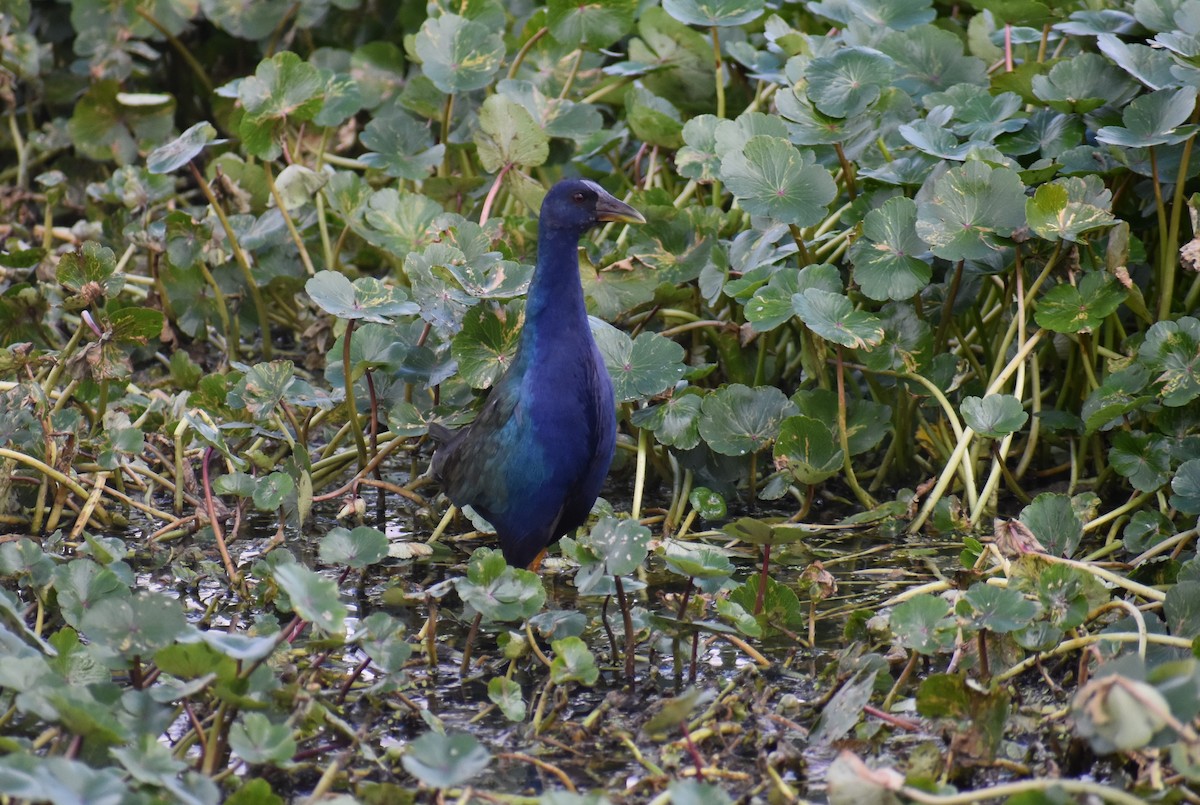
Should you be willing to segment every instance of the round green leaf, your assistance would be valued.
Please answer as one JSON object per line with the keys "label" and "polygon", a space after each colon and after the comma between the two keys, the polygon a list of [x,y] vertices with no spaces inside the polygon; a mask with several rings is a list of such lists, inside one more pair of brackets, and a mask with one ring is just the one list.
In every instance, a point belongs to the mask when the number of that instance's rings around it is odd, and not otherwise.
{"label": "round green leaf", "polygon": [[656,333],[644,331],[633,340],[615,327],[593,324],[593,332],[614,385],[615,398],[620,402],[648,399],[669,389],[682,377],[687,368],[683,362],[685,351],[679,344]]}
{"label": "round green leaf", "polygon": [[1123,126],[1103,126],[1096,132],[1096,139],[1104,143],[1130,148],[1139,148],[1184,142],[1197,131],[1197,125],[1184,125],[1191,116],[1196,102],[1197,90],[1195,86],[1185,86],[1178,89],[1164,89],[1140,96],[1129,103],[1122,114]]}
{"label": "round green leaf", "polygon": [[1113,225],[1115,220],[1109,209],[1111,205],[1111,192],[1105,187],[1099,176],[1090,175],[1085,177],[1067,177],[1038,187],[1033,197],[1026,199],[1026,215],[1030,228],[1041,237],[1051,241],[1057,239],[1078,242],[1082,234]]}
{"label": "round green leaf", "polygon": [[699,423],[700,434],[714,451],[725,455],[738,456],[764,449],[778,436],[780,426],[784,418],[795,411],[795,407],[779,389],[772,387],[749,387],[738,383],[716,390],[703,399]]}
{"label": "round green leaf", "polygon": [[1191,515],[1200,514],[1200,459],[1191,459],[1181,464],[1172,479],[1171,486],[1172,494],[1170,498],[1170,505],[1183,513]]}
{"label": "round green leaf", "polygon": [[1054,109],[1067,114],[1085,114],[1110,103],[1116,108],[1122,108],[1139,88],[1120,68],[1098,54],[1084,52],[1056,63],[1046,75],[1035,75],[1032,79],[1032,90],[1034,95]]}
{"label": "round green leaf", "polygon": [[252,495],[252,499],[257,510],[266,512],[278,510],[286,499],[295,492],[295,483],[290,476],[282,472],[273,472],[256,481]]}
{"label": "round green leaf", "polygon": [[765,6],[764,0],[663,0],[662,8],[675,19],[686,24],[707,27],[722,27],[743,25],[756,19],[763,13]]}
{"label": "round green leaf", "polygon": [[549,154],[549,138],[527,110],[517,102],[502,95],[492,95],[486,99],[479,113],[479,127],[474,138],[481,163],[486,171],[494,173],[507,166],[529,168],[544,164]]}
{"label": "round green leaf", "polygon": [[422,180],[443,161],[445,144],[434,144],[430,129],[397,107],[374,118],[368,123],[360,136],[363,145],[371,150],[358,158],[366,165],[383,170],[386,175],[402,179]]}
{"label": "round green leaf", "polygon": [[550,643],[555,656],[550,665],[550,678],[556,684],[564,684],[568,682],[576,682],[589,687],[595,684],[599,676],[599,670],[596,665],[594,657],[579,637],[567,637]]}
{"label": "round green leaf", "polygon": [[462,329],[453,337],[450,352],[458,363],[460,375],[474,388],[483,389],[488,388],[501,377],[510,365],[518,344],[523,320],[523,303],[518,300],[498,310],[490,306],[480,305],[469,309],[463,318]]}
{"label": "round green leaf", "polygon": [[440,91],[450,94],[461,93],[486,87],[503,62],[505,49],[501,36],[483,24],[455,14],[443,14],[425,21],[416,37],[415,49],[422,63],[424,73]]}
{"label": "round green leaf", "polygon": [[877,30],[901,31],[933,21],[937,15],[930,0],[826,0],[807,4],[812,12],[847,26],[852,23],[864,25]]}
{"label": "round green leaf", "polygon": [[1078,732],[1098,753],[1111,753],[1117,751],[1136,751],[1149,745],[1155,734],[1166,726],[1171,707],[1161,692],[1146,682],[1115,673],[1109,673],[1092,680],[1078,690],[1072,704],[1072,715]]}
{"label": "round green leaf", "polygon": [[821,222],[827,213],[828,204],[836,197],[836,187],[829,173],[816,163],[811,152],[800,151],[784,138],[759,135],[750,138],[742,147],[730,151],[721,158],[721,178],[746,210],[752,214],[769,216],[783,223],[799,226],[809,226]]}
{"label": "round green leaf", "polygon": [[505,717],[514,722],[521,722],[525,719],[526,709],[520,684],[510,679],[503,677],[495,677],[488,682],[487,691],[489,700],[498,706]]}
{"label": "round green leaf", "polygon": [[964,43],[956,33],[929,25],[920,25],[909,29],[891,31],[878,42],[878,49],[896,61],[898,77],[893,85],[920,101],[929,92],[946,89],[957,84],[966,83],[987,86],[987,66],[981,59],[964,55]]}
{"label": "round green leaf", "polygon": [[849,256],[854,265],[854,279],[868,298],[878,301],[909,299],[926,287],[932,276],[932,265],[916,256],[928,251],[916,232],[917,206],[912,200],[902,196],[889,199],[880,208],[870,211],[864,218],[862,236],[856,240],[849,250]]}
{"label": "round green leaf", "polygon": [[844,47],[827,56],[822,56],[812,60],[806,70],[808,96],[821,113],[837,118],[843,118],[860,115],[878,100],[883,89],[892,83],[894,64],[890,58],[875,50],[861,47]]}
{"label": "round green leaf", "polygon": [[286,121],[310,121],[322,106],[326,80],[320,70],[291,51],[283,51],[259,63],[255,75],[247,77],[238,84],[237,93],[245,112],[238,128],[245,148],[252,155],[262,159],[275,159],[282,151],[276,137]]}
{"label": "round green leaf", "polygon": [[984,398],[969,396],[964,398],[961,407],[961,412],[967,425],[981,435],[993,438],[1001,438],[1020,429],[1029,418],[1021,403],[1015,396],[1006,394],[990,394]]}
{"label": "round green leaf", "polygon": [[346,605],[341,601],[336,581],[322,576],[297,563],[287,563],[276,566],[273,572],[274,579],[281,589],[287,593],[294,611],[298,616],[331,634],[339,634],[344,632],[345,619],[348,613]]}
{"label": "round green leaf", "polygon": [[678,109],[668,100],[658,96],[643,87],[635,85],[625,96],[626,112],[626,122],[638,138],[649,144],[671,149],[676,149],[682,145],[682,136],[683,122]]}
{"label": "round green leaf", "polygon": [[564,45],[572,48],[585,46],[590,49],[598,49],[607,47],[628,34],[633,27],[639,5],[637,0],[594,0],[583,4],[575,0],[550,0],[547,4],[547,24],[554,39]]}
{"label": "round green leaf", "polygon": [[720,158],[717,152],[716,135],[717,127],[722,121],[714,115],[704,114],[689,119],[683,126],[682,135],[685,145],[676,152],[675,159],[675,166],[678,173],[685,178],[706,182],[711,182],[716,180],[720,167]]}
{"label": "round green leaf", "polygon": [[545,590],[537,574],[509,566],[500,551],[488,548],[480,548],[473,552],[468,564],[467,577],[455,579],[455,586],[464,603],[490,621],[522,621],[537,613],[545,602]]}
{"label": "round green leaf", "polygon": [[689,496],[689,503],[704,520],[716,520],[724,518],[727,512],[726,501],[722,495],[707,487],[699,486],[693,489]]}
{"label": "round green leaf", "polygon": [[401,760],[406,771],[422,783],[436,789],[443,789],[458,786],[476,776],[488,766],[493,756],[472,735],[464,733],[450,735],[438,732],[429,732],[411,743]]}
{"label": "round green leaf", "polygon": [[901,646],[927,656],[949,651],[953,647],[957,634],[957,624],[951,614],[951,607],[945,600],[927,593],[922,593],[897,605],[890,614],[888,622],[892,632]]}
{"label": "round green leaf", "polygon": [[696,394],[688,393],[675,395],[663,403],[635,410],[631,416],[631,423],[640,428],[648,428],[653,431],[658,442],[665,445],[686,450],[696,447],[700,443],[699,418],[703,398]]}
{"label": "round green leaf", "polygon": [[150,657],[157,651],[171,644],[189,628],[178,601],[156,592],[143,592],[133,596],[110,596],[101,598],[82,613],[79,628],[90,640],[126,657]]}
{"label": "round green leaf", "polygon": [[356,569],[362,569],[378,562],[388,556],[388,540],[385,534],[377,529],[365,526],[360,526],[351,530],[341,527],[335,527],[321,539],[319,550],[319,558],[324,564],[350,567]]}
{"label": "round green leaf", "polygon": [[796,314],[814,333],[827,340],[855,349],[867,349],[877,346],[882,342],[884,334],[879,319],[867,312],[855,310],[849,299],[844,295],[813,288],[809,288],[802,293],[795,294],[792,299]]}
{"label": "round green leaf", "polygon": [[1038,302],[1035,319],[1038,325],[1054,331],[1068,333],[1089,332],[1096,328],[1124,302],[1128,293],[1116,278],[1103,271],[1094,271],[1084,276],[1077,287],[1066,283],[1059,284],[1047,291]]}
{"label": "round green leaf", "polygon": [[1190,316],[1185,316],[1175,321],[1160,321],[1151,326],[1138,353],[1138,361],[1157,375],[1156,381],[1162,384],[1160,393],[1163,404],[1172,407],[1183,406],[1200,396],[1200,320]]}
{"label": "round green leaf", "polygon": [[1026,598],[1019,590],[980,583],[975,583],[967,591],[957,605],[956,614],[968,620],[970,626],[977,630],[986,630],[997,633],[1009,633],[1025,627],[1038,614],[1038,605]]}
{"label": "round green leaf", "polygon": [[274,724],[262,713],[251,712],[243,714],[229,729],[229,746],[247,764],[283,764],[291,760],[297,749],[297,745],[287,724]]}
{"label": "round green leaf", "polygon": [[1016,172],[1008,168],[992,168],[982,162],[972,161],[949,170],[935,182],[932,195],[918,204],[917,233],[928,244],[935,255],[948,260],[983,259],[1004,245],[999,238],[1011,235],[1014,229],[1024,224],[1024,188]]}
{"label": "round green leaf", "polygon": [[664,557],[667,567],[673,572],[690,579],[705,592],[714,594],[732,576],[734,569],[732,562],[725,556],[711,548],[704,547],[697,550],[670,548]]}
{"label": "round green leaf", "polygon": [[789,471],[796,481],[805,484],[817,484],[836,474],[843,466],[843,452],[837,443],[836,435],[827,423],[805,415],[789,417],[783,421],[774,449],[775,467]]}
{"label": "round green leaf", "polygon": [[157,148],[147,156],[147,170],[153,174],[163,174],[170,173],[185,165],[197,156],[206,146],[226,142],[216,138],[217,131],[209,122],[203,121],[190,127],[174,140]]}
{"label": "round green leaf", "polygon": [[605,565],[606,572],[616,576],[628,575],[638,568],[647,556],[650,530],[634,520],[603,517],[593,527],[584,543]]}
{"label": "round green leaf", "polygon": [[328,313],[343,319],[360,320],[390,325],[392,317],[416,314],[420,309],[417,304],[408,300],[403,290],[385,285],[374,277],[364,277],[352,282],[339,272],[324,270],[312,277],[306,282],[305,289],[316,304]]}
{"label": "round green leaf", "polygon": [[1070,556],[1082,540],[1082,523],[1072,507],[1070,498],[1064,495],[1053,493],[1044,493],[1037,496],[1032,503],[1023,509],[1019,518],[1022,523],[1026,525],[1049,554],[1060,556]]}

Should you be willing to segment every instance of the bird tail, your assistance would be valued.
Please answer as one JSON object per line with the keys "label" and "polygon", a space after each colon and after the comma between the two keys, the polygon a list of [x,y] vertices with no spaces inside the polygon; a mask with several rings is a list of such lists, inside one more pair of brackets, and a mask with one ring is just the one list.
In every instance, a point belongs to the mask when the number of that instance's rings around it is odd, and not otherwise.
{"label": "bird tail", "polygon": [[429,423],[428,428],[429,434],[434,441],[440,444],[444,444],[453,438],[454,432],[442,425],[435,423]]}

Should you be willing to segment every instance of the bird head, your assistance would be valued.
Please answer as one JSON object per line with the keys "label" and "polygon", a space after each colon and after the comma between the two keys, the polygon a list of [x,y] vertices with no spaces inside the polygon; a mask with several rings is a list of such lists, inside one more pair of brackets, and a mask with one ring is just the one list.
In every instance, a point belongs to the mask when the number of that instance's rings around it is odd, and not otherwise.
{"label": "bird head", "polygon": [[581,234],[597,224],[605,222],[645,223],[644,217],[629,205],[617,199],[596,183],[586,179],[568,179],[558,182],[546,195],[541,208],[541,226],[558,229],[573,230]]}

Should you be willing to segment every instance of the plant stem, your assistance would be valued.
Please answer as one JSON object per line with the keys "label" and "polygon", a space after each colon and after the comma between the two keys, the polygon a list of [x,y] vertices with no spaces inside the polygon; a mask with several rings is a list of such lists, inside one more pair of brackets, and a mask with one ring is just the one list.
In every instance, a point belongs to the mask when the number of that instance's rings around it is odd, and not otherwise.
{"label": "plant stem", "polygon": [[460,666],[460,678],[465,679],[469,671],[472,648],[477,635],[482,618],[482,612],[477,612],[470,627],[464,647],[462,660]]}
{"label": "plant stem", "polygon": [[711,29],[711,39],[713,47],[716,99],[717,106],[716,115],[719,119],[724,119],[726,114],[726,106],[723,75],[723,66],[718,26],[713,25]]}
{"label": "plant stem", "polygon": [[[269,362],[272,358],[271,335],[270,325],[262,295],[246,257],[227,217],[207,182],[199,171],[194,162],[187,163],[197,183],[221,224],[227,237],[255,308],[262,336],[262,357]],[[236,358],[237,346],[227,326],[227,349],[230,353],[231,358]]]}
{"label": "plant stem", "polygon": [[346,331],[343,339],[343,369],[344,391],[347,420],[352,434],[355,440],[359,463],[360,472],[368,465],[368,453],[361,423],[358,418],[354,389],[353,374],[351,364],[351,338],[357,320],[351,318],[347,323]]}
{"label": "plant stem", "polygon": [[852,203],[857,197],[856,179],[854,166],[847,158],[841,143],[834,143],[834,148],[843,170],[843,174],[847,195]]}
{"label": "plant stem", "polygon": [[514,58],[507,72],[507,79],[513,79],[516,77],[517,72],[533,46],[549,32],[549,27],[543,26],[530,37],[522,46]]}
{"label": "plant stem", "polygon": [[613,578],[619,606],[621,610],[625,634],[625,656],[624,669],[626,680],[632,691],[636,684],[634,672],[635,650],[635,637],[633,629],[632,619],[627,598],[619,575],[614,574]]}
{"label": "plant stem", "polygon": [[479,224],[482,226],[489,218],[491,210],[504,178],[507,173],[512,167],[512,163],[506,163],[497,174],[485,198],[480,214]]}
{"label": "plant stem", "polygon": [[838,343],[836,353],[838,408],[837,414],[840,446],[843,452],[843,467],[847,482],[861,505],[868,509],[874,509],[878,504],[870,494],[859,485],[852,464],[848,438],[847,413],[847,404],[845,392],[843,354],[843,346]]}
{"label": "plant stem", "polygon": [[647,430],[639,428],[638,437],[637,454],[635,470],[635,482],[634,486],[631,517],[636,521],[640,519],[646,472],[647,453],[649,448]]}
{"label": "plant stem", "polygon": [[765,599],[765,589],[767,584],[771,550],[771,546],[769,543],[762,546],[762,559],[758,586],[753,614],[757,617],[763,610]]}
{"label": "plant stem", "polygon": [[276,205],[279,210],[294,244],[295,244],[302,262],[309,276],[313,276],[316,272],[303,240],[277,188],[269,162],[264,161],[262,165],[268,186]]}
{"label": "plant stem", "polygon": [[944,299],[939,323],[934,343],[934,351],[938,353],[945,351],[946,335],[953,312],[953,307],[961,281],[965,261],[959,260],[956,265],[954,273]]}
{"label": "plant stem", "polygon": [[575,58],[567,78],[558,96],[559,99],[565,99],[569,93],[578,74],[584,54],[583,48],[578,48],[575,53]]}
{"label": "plant stem", "polygon": [[[1163,268],[1169,271],[1169,277],[1164,277],[1164,292],[1160,295],[1158,315],[1158,320],[1166,320],[1169,316],[1173,299],[1176,270],[1179,263],[1178,252],[1178,242],[1183,210],[1185,206],[1183,195],[1190,163],[1190,155],[1196,138],[1195,133],[1185,141],[1182,153],[1173,196],[1170,222],[1167,233],[1167,259]],[[1200,118],[1200,104],[1193,111],[1190,123],[1195,124]],[[1157,175],[1154,182],[1157,188]],[[1192,297],[1189,291],[1188,298]]]}
{"label": "plant stem", "polygon": [[191,53],[189,49],[151,14],[143,8],[134,6],[132,10],[144,19],[162,35],[185,62],[203,86],[206,94],[212,93],[213,89],[211,81],[202,65]]}
{"label": "plant stem", "polygon": [[441,121],[441,143],[445,149],[442,163],[438,169],[438,176],[443,178],[449,176],[449,163],[451,152],[449,137],[454,104],[454,93],[447,95],[443,107]]}

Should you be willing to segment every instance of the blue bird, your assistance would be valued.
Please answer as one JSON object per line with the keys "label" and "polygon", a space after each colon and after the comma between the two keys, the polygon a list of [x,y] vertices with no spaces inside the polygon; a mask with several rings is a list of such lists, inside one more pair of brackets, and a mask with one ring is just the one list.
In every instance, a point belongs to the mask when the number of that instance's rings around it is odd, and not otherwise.
{"label": "blue bird", "polygon": [[442,443],[432,459],[432,470],[448,497],[458,506],[469,505],[495,527],[503,554],[510,565],[523,568],[538,564],[546,547],[584,523],[601,489],[614,453],[616,428],[613,386],[590,329],[579,274],[578,251],[580,239],[590,228],[602,222],[645,223],[641,214],[591,181],[571,179],[558,182],[545,197],[539,218],[537,260],[525,307],[525,322],[512,364],[496,384],[477,419],[466,428],[453,433],[439,426],[431,426],[431,434]]}

